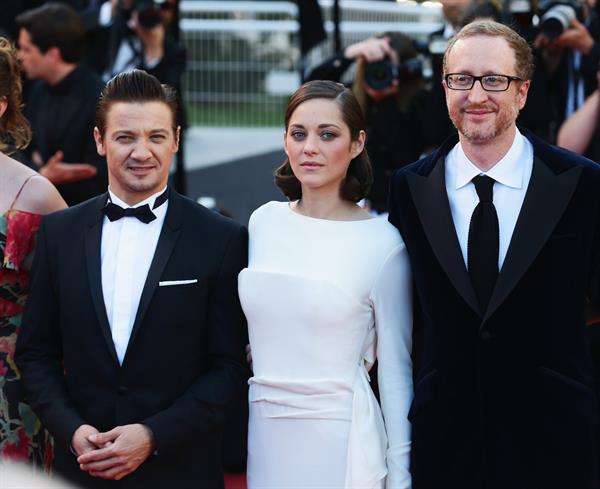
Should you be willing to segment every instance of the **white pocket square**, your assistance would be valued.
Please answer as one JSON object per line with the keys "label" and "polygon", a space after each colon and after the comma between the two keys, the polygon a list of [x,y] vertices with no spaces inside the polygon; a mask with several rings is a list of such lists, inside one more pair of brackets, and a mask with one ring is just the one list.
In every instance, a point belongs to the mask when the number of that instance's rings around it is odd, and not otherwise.
{"label": "white pocket square", "polygon": [[160,281],[159,283],[159,287],[162,286],[169,286],[184,285],[196,283],[199,281],[196,279],[189,279],[187,280],[178,280]]}

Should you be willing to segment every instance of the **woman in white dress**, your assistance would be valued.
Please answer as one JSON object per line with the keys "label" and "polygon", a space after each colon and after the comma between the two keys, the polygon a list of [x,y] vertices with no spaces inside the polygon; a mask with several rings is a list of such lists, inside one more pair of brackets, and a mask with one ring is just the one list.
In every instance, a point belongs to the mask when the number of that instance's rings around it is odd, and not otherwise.
{"label": "woman in white dress", "polygon": [[[239,294],[248,322],[254,374],[250,381],[250,411],[247,476],[249,489],[410,488],[409,458],[410,448],[410,426],[406,416],[412,399],[411,348],[412,319],[410,271],[405,247],[397,231],[386,220],[373,218],[356,204],[367,192],[371,182],[370,164],[364,146],[365,138],[363,114],[353,94],[341,84],[315,80],[302,86],[290,99],[285,116],[284,146],[288,159],[276,172],[276,182],[291,202],[269,202],[254,212],[250,220],[249,266],[239,274]],[[381,409],[369,387],[367,372],[377,357],[379,366],[378,373]]]}

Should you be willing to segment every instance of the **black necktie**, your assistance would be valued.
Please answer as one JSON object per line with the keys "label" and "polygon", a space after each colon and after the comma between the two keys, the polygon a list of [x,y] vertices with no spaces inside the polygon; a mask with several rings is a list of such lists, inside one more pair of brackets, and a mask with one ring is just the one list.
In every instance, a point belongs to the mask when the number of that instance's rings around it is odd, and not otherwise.
{"label": "black necktie", "polygon": [[493,201],[493,187],[495,180],[487,176],[478,176],[472,179],[480,201],[475,208],[472,215],[469,228],[467,253],[468,259],[468,271],[482,310],[485,312],[498,276],[499,234],[498,218]]}
{"label": "black necktie", "polygon": [[[126,217],[135,217],[142,222],[147,224],[156,219],[156,215],[153,213],[148,204],[144,204],[143,206],[127,208],[123,208],[110,201],[110,195],[109,200],[102,211],[108,218],[111,222]],[[156,199],[152,208],[155,209],[164,203],[168,198],[168,189]]]}

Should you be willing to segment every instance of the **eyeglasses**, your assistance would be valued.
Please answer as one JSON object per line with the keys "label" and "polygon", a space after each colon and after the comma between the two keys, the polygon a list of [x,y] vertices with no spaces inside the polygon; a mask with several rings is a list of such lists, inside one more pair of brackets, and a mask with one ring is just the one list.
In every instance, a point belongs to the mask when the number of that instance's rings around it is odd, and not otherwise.
{"label": "eyeglasses", "polygon": [[444,79],[448,88],[454,90],[460,90],[464,91],[472,89],[476,81],[480,81],[483,90],[491,92],[500,92],[508,90],[511,81],[525,81],[521,78],[507,75],[492,74],[480,76],[474,76],[469,74],[459,73],[451,73],[445,75]]}

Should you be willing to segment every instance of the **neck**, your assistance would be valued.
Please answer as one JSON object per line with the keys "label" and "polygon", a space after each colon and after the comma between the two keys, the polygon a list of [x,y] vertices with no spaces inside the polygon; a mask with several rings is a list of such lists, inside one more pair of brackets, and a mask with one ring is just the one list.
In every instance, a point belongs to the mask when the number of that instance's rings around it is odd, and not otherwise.
{"label": "neck", "polygon": [[307,216],[320,219],[338,220],[342,220],[348,217],[349,213],[356,208],[354,203],[342,199],[339,194],[339,190],[331,191],[322,191],[302,188],[302,198],[296,203],[296,210],[300,213]]}
{"label": "neck", "polygon": [[77,68],[77,64],[64,63],[60,63],[54,67],[51,73],[49,73],[44,77],[44,81],[46,81],[49,85],[54,86],[61,82],[63,80],[71,73]]}
{"label": "neck", "polygon": [[461,134],[459,136],[460,143],[463,150],[468,159],[478,168],[483,172],[487,172],[506,155],[513,143],[516,135],[516,127],[513,125],[495,138],[491,140],[479,141],[468,139]]}
{"label": "neck", "polygon": [[119,189],[115,189],[110,186],[109,190],[122,201],[130,206],[134,206],[150,197],[160,191],[154,189],[146,192],[125,192]]}

